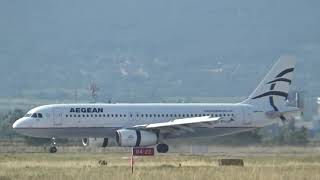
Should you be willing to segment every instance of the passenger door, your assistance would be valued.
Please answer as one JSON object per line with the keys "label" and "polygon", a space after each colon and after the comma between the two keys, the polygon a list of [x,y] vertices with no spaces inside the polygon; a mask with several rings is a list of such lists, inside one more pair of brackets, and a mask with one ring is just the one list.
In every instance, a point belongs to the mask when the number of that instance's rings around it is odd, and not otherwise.
{"label": "passenger door", "polygon": [[56,127],[61,127],[63,123],[62,122],[62,112],[60,108],[54,108],[53,111],[53,125]]}
{"label": "passenger door", "polygon": [[243,125],[246,126],[250,126],[250,127],[254,125],[252,119],[253,121],[252,114],[249,107],[246,107],[241,109],[243,109],[244,118],[243,121]]}

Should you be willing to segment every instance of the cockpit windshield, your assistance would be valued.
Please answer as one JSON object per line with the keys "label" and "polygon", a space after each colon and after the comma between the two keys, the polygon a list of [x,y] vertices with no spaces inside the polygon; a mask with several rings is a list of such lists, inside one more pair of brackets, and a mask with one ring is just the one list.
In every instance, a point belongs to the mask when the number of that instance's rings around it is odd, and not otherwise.
{"label": "cockpit windshield", "polygon": [[32,114],[29,113],[24,116],[25,117],[31,117]]}
{"label": "cockpit windshield", "polygon": [[28,114],[24,116],[26,117],[39,118],[43,118],[43,117],[42,113],[34,113],[32,114]]}

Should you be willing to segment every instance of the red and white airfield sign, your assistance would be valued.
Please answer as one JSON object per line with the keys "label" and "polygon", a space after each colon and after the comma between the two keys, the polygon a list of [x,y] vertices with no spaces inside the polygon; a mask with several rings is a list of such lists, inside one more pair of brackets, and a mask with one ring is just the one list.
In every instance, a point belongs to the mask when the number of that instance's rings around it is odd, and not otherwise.
{"label": "red and white airfield sign", "polygon": [[135,156],[154,156],[155,154],[154,148],[147,148],[135,147],[134,149],[133,147],[132,155]]}
{"label": "red and white airfield sign", "polygon": [[134,156],[154,156],[155,154],[154,148],[138,147],[133,147],[132,150],[132,152],[130,160],[130,164],[132,172],[133,173],[135,161],[134,163]]}

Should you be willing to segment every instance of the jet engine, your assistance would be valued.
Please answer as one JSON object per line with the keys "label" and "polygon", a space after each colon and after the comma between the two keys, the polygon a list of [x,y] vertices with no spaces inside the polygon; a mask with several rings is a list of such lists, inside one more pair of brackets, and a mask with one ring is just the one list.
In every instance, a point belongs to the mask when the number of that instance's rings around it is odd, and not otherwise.
{"label": "jet engine", "polygon": [[141,147],[150,146],[158,144],[158,136],[156,133],[148,131],[138,130],[121,129],[116,131],[116,140],[119,146],[124,147]]}
{"label": "jet engine", "polygon": [[108,146],[109,140],[108,138],[83,138],[82,141],[83,146],[87,147],[88,146],[106,147]]}

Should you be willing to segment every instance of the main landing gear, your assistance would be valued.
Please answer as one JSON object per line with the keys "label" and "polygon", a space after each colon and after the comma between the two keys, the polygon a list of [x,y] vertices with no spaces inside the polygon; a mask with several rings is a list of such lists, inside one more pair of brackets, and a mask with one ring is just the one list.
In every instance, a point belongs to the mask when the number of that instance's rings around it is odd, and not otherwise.
{"label": "main landing gear", "polygon": [[157,152],[160,153],[167,153],[169,150],[169,146],[166,144],[158,144],[156,148],[157,148]]}
{"label": "main landing gear", "polygon": [[49,150],[50,153],[56,153],[57,151],[56,144],[56,140],[53,136],[53,138],[51,138],[51,142]]}

